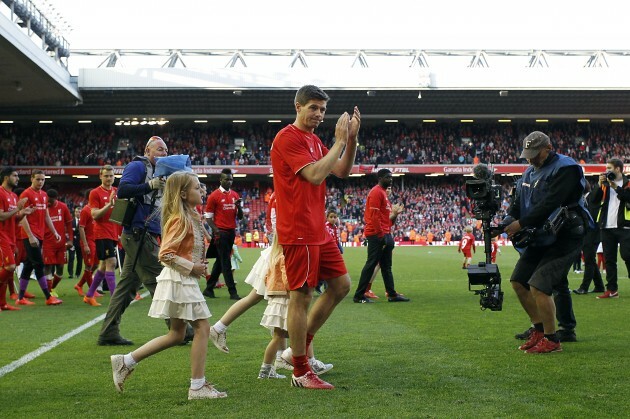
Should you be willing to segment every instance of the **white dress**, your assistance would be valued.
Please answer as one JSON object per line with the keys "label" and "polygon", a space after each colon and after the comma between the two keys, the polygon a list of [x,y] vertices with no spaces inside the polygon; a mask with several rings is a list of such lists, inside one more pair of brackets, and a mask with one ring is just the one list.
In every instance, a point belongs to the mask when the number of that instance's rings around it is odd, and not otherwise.
{"label": "white dress", "polygon": [[[182,267],[180,256],[170,255],[169,262],[162,262],[164,267],[157,279],[157,285],[148,315],[157,318],[174,318],[192,321],[203,319],[207,319],[212,316],[199,286],[199,277],[182,274],[177,269]],[[194,235],[193,256],[193,263],[202,262],[204,254],[204,238],[201,224],[194,223],[193,230]]]}
{"label": "white dress", "polygon": [[268,328],[272,331],[276,327],[288,332],[287,318],[289,297],[286,295],[270,295],[266,297],[268,300],[268,304],[263,314],[260,324],[262,326]]}
{"label": "white dress", "polygon": [[262,251],[260,256],[252,268],[245,280],[245,282],[253,287],[258,295],[265,296],[266,294],[266,290],[265,279],[269,271],[269,260],[271,253],[272,248],[270,247]]}

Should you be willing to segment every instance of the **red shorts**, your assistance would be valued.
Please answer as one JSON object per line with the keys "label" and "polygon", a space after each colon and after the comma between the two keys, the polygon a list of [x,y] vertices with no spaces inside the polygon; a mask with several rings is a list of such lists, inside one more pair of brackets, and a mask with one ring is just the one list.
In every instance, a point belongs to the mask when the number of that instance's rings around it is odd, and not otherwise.
{"label": "red shorts", "polygon": [[16,265],[15,256],[15,250],[14,246],[4,243],[0,243],[0,255],[1,257],[0,266],[4,267],[5,266]]}
{"label": "red shorts", "polygon": [[283,245],[283,254],[285,258],[285,265],[288,284],[290,290],[295,290],[300,288],[306,284],[311,288],[316,287],[320,279],[325,280],[340,277],[348,273],[345,264],[338,247],[330,235],[326,235],[330,239],[321,245]]}
{"label": "red shorts", "polygon": [[82,255],[83,261],[86,267],[91,267],[97,264],[98,264],[98,260],[96,256],[96,247],[95,242],[89,242],[88,245],[90,249],[90,253],[89,255],[85,252],[83,248],[82,249]]}
{"label": "red shorts", "polygon": [[43,249],[43,257],[45,265],[61,265],[67,263],[67,254],[66,252],[65,241],[62,246],[56,245],[48,245],[44,244]]}
{"label": "red shorts", "polygon": [[23,239],[17,239],[16,243],[17,253],[16,260],[16,264],[18,264],[22,263],[26,261],[26,251],[25,251]]}
{"label": "red shorts", "polygon": [[472,258],[472,252],[470,250],[466,251],[465,250],[463,251],[462,252],[464,256],[464,257],[468,258]]}

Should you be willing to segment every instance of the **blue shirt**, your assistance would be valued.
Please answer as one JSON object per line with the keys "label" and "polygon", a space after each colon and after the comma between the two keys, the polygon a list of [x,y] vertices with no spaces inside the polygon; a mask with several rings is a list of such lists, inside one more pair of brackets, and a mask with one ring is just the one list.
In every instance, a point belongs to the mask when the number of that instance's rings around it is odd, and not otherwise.
{"label": "blue shirt", "polygon": [[[138,203],[131,227],[124,227],[124,233],[131,233],[133,228],[144,228],[146,219],[149,215],[152,192],[150,186],[146,181],[146,168],[144,162],[136,160],[127,165],[123,172],[118,189],[117,196],[124,199],[136,198]],[[148,225],[148,233],[161,234],[161,220],[159,207],[154,206],[153,211],[154,214]]]}

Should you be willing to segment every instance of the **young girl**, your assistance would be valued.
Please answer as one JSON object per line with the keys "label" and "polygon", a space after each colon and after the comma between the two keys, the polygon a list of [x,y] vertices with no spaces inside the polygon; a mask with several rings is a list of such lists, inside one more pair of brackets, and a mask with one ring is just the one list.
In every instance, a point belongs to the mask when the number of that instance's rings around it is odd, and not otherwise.
{"label": "young girl", "polygon": [[140,361],[165,349],[178,345],[183,341],[186,330],[186,321],[190,322],[195,331],[191,351],[191,383],[187,399],[207,399],[228,397],[226,393],[218,391],[204,377],[209,329],[209,324],[207,319],[211,316],[198,284],[199,277],[205,274],[207,263],[204,258],[204,236],[200,216],[195,210],[195,206],[201,203],[201,191],[198,177],[192,173],[180,171],[169,176],[165,186],[161,212],[162,228],[162,243],[159,254],[159,258],[164,267],[157,279],[157,285],[148,316],[159,318],[170,318],[170,329],[168,334],[155,338],[129,354],[111,356],[114,383],[117,391],[122,392],[124,382]]}
{"label": "young girl", "polygon": [[231,259],[231,267],[233,275],[234,275],[235,271],[240,269],[240,265],[239,264],[243,262],[243,260],[238,250],[238,245],[234,244],[233,244],[232,248]]}
{"label": "young girl", "polygon": [[289,297],[286,288],[286,272],[284,268],[284,257],[280,246],[275,239],[271,248],[270,262],[269,262],[270,268],[266,277],[266,296],[268,303],[260,323],[263,326],[269,328],[272,332],[272,338],[265,350],[263,361],[258,377],[260,379],[265,379],[272,378],[283,379],[287,376],[276,373],[276,368],[274,364],[278,351],[285,346],[286,338],[288,337],[287,314]]}

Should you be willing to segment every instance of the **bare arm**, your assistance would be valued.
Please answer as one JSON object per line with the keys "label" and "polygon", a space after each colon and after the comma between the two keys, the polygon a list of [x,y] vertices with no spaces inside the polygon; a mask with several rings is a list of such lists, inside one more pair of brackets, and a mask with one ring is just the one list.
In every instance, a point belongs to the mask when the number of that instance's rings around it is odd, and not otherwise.
{"label": "bare arm", "polygon": [[53,224],[49,214],[47,210],[46,212],[45,217],[45,222],[50,231],[55,237],[56,241],[60,241],[61,240],[61,236],[59,234],[56,230]]}
{"label": "bare arm", "polygon": [[[326,156],[314,163],[306,166],[299,172],[301,176],[305,178],[309,182],[315,185],[320,185],[332,171],[336,164],[340,161],[344,161],[344,159],[340,160],[339,157],[346,146],[348,142],[348,134],[349,116],[345,112],[339,119],[336,126],[335,135],[335,143]],[[354,148],[356,154],[356,142]]]}
{"label": "bare arm", "polygon": [[81,241],[84,252],[88,255],[90,254],[90,250],[88,242],[86,236],[85,232],[85,228],[83,226],[79,226],[79,230],[80,240]]}
{"label": "bare arm", "polygon": [[332,170],[332,173],[339,178],[347,178],[350,174],[355,160],[358,143],[358,133],[361,122],[359,108],[355,106],[353,115],[349,121],[348,132],[348,140],[344,151],[340,159],[338,159]]}
{"label": "bare arm", "polygon": [[112,191],[111,195],[110,196],[109,201],[106,205],[99,209],[95,208],[92,208],[91,213],[93,219],[95,220],[99,219],[105,215],[114,205],[114,201],[116,196],[116,191]]}
{"label": "bare arm", "polygon": [[20,222],[20,223],[26,234],[31,245],[36,246],[38,245],[38,240],[33,234],[30,228],[30,225],[26,216]]}

